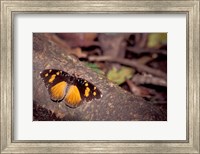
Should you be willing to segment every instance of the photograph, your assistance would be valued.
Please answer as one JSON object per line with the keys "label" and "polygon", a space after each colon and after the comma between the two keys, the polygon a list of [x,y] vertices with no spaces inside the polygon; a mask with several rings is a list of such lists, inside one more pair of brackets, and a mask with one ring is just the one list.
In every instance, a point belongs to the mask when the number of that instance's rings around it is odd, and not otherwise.
{"label": "photograph", "polygon": [[71,33],[33,33],[33,121],[167,121],[167,33],[133,33],[135,32],[125,33],[115,32],[109,33]]}

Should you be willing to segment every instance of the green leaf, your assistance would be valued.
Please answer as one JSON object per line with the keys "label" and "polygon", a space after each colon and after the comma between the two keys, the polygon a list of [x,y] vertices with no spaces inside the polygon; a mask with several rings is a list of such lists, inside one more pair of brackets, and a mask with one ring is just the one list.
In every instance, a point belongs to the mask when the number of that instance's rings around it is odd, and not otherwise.
{"label": "green leaf", "polygon": [[99,74],[104,74],[104,72],[100,70],[97,64],[93,63],[85,62],[85,65],[90,68],[94,71]]}
{"label": "green leaf", "polygon": [[118,71],[117,69],[113,67],[107,74],[107,78],[112,81],[119,85],[123,83],[128,79],[129,79],[133,76],[134,72],[134,69],[129,67],[121,67]]}

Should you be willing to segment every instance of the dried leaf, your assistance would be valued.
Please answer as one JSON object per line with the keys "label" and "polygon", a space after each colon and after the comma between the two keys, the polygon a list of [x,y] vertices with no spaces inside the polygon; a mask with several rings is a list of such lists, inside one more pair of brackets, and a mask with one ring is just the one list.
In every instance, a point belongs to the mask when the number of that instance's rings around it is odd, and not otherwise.
{"label": "dried leaf", "polygon": [[147,47],[151,48],[155,48],[163,44],[166,44],[167,42],[167,33],[151,33],[153,34],[149,34],[148,37]]}

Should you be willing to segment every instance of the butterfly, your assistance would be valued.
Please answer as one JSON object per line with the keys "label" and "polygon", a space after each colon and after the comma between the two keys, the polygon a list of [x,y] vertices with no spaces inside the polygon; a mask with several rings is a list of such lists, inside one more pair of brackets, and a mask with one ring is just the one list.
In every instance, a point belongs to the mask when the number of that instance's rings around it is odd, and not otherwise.
{"label": "butterfly", "polygon": [[98,99],[102,97],[102,95],[99,89],[91,83],[86,80],[81,78],[77,78],[76,76],[72,75],[69,74],[63,71],[54,69],[47,69],[40,72],[40,75],[44,82],[50,96],[50,99],[55,102],[59,102],[64,101],[66,105],[72,108],[75,108],[79,106],[83,100],[89,101],[93,99]]}

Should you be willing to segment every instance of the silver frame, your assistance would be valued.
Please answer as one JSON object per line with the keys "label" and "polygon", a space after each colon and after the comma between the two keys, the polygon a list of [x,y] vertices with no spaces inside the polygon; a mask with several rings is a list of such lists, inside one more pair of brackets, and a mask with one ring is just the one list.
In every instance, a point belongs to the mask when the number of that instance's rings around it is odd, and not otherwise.
{"label": "silver frame", "polygon": [[[165,1],[147,0],[141,1],[133,0],[119,1],[121,0],[105,1],[93,0],[73,1],[67,0],[63,1],[57,0],[48,0],[50,1],[43,0],[39,1],[31,0],[0,0],[1,4],[1,49],[0,56],[1,54],[0,78],[1,118],[1,153],[79,153],[200,153],[199,122],[199,93],[200,95],[199,86],[199,72],[200,68],[199,61],[199,27],[199,18],[200,10],[199,8],[200,0],[183,0],[185,1],[173,0]],[[174,14],[183,13],[187,15],[187,93],[187,141],[15,141],[13,138],[13,98],[13,49],[13,41],[14,37],[13,30],[13,18],[16,13],[94,13],[159,13],[157,14],[166,13]]]}

